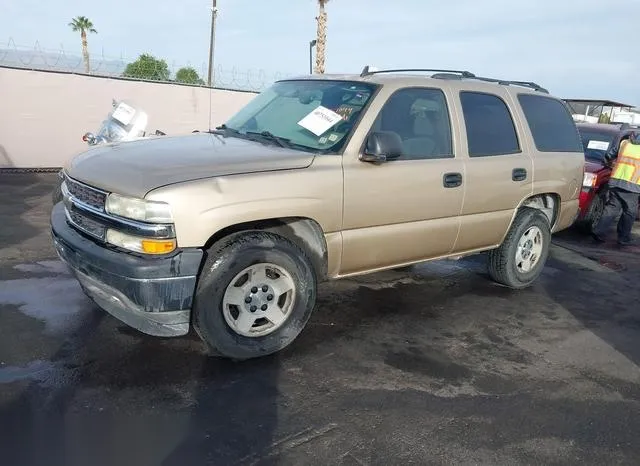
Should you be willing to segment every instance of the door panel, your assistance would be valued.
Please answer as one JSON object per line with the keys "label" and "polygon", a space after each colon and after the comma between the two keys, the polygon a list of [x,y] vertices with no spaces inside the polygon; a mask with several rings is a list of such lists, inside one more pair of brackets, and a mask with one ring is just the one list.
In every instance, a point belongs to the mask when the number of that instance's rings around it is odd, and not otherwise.
{"label": "door panel", "polygon": [[343,158],[344,184],[343,250],[341,275],[373,270],[448,254],[453,248],[458,233],[466,180],[464,162],[454,157],[451,126],[447,100],[441,89],[413,88],[399,89],[386,100],[370,131],[390,131],[400,135],[404,152],[399,159],[376,165],[360,161],[357,154],[348,154]]}
{"label": "door panel", "polygon": [[[531,158],[523,153],[503,156],[475,158],[470,158],[467,162],[466,194],[462,211],[460,235],[455,246],[456,251],[464,251],[491,246],[500,243],[512,220],[515,209],[521,201],[532,193],[532,180],[533,164]],[[527,174],[525,180],[513,181],[513,171],[517,169],[525,169]]]}
{"label": "door panel", "polygon": [[509,96],[499,88],[494,93],[468,92],[464,91],[460,93],[460,112],[467,142],[466,153],[466,192],[462,211],[460,233],[455,246],[456,253],[493,246],[501,242],[512,220],[515,210],[522,200],[532,194],[533,162],[529,154],[529,148],[525,146],[520,120],[511,113],[505,102],[510,102]]}
{"label": "door panel", "polygon": [[454,245],[460,222],[458,215],[462,206],[463,187],[447,188],[443,187],[443,178],[446,173],[456,172],[462,174],[464,184],[464,166],[462,161],[454,159],[444,160],[433,160],[395,161],[377,166],[359,161],[344,166],[344,201],[343,254],[341,275],[444,255],[450,252]]}

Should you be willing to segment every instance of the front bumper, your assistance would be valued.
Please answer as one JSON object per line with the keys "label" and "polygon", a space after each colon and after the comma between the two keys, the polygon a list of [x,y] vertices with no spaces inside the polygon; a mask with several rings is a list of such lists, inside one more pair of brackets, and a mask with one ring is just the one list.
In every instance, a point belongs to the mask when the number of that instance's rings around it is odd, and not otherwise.
{"label": "front bumper", "polygon": [[58,255],[73,271],[85,292],[99,306],[113,316],[130,326],[146,334],[157,336],[180,336],[188,333],[194,293],[203,253],[200,249],[184,249],[167,257],[146,258],[123,252],[101,245],[81,234],[67,223],[64,206],[62,201],[54,206],[51,216],[51,234]]}

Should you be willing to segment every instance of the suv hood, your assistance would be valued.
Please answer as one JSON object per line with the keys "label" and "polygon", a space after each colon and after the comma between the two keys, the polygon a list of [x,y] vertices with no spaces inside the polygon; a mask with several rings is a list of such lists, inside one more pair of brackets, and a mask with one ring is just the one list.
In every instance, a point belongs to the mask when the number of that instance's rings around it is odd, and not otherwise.
{"label": "suv hood", "polygon": [[144,197],[149,191],[170,184],[217,176],[278,170],[299,169],[307,167],[313,162],[314,154],[306,152],[277,147],[234,137],[224,137],[207,133],[171,137],[163,136],[97,146],[73,158],[65,168],[69,176],[87,184],[107,191],[140,198]]}

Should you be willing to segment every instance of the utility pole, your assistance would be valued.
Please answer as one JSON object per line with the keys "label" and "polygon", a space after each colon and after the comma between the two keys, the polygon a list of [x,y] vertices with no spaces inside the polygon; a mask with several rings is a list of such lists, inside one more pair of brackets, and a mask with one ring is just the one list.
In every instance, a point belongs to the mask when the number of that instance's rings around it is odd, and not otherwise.
{"label": "utility pole", "polygon": [[211,23],[210,48],[209,49],[209,59],[208,78],[207,82],[209,87],[211,87],[214,85],[213,76],[214,61],[215,41],[215,27],[217,12],[217,0],[212,0],[212,5],[211,12],[212,10]]}
{"label": "utility pole", "polygon": [[313,74],[313,47],[317,45],[317,40],[311,40],[309,44],[309,74]]}

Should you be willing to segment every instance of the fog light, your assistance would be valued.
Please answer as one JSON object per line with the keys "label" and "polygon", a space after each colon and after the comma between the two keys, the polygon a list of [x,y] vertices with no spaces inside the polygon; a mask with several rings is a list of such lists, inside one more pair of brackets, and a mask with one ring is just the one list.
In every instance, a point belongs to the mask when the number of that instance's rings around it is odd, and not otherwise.
{"label": "fog light", "polygon": [[126,234],[116,230],[108,230],[106,236],[106,241],[115,246],[132,251],[147,254],[166,254],[171,252],[176,249],[177,244],[175,239],[153,239],[134,236]]}

